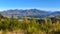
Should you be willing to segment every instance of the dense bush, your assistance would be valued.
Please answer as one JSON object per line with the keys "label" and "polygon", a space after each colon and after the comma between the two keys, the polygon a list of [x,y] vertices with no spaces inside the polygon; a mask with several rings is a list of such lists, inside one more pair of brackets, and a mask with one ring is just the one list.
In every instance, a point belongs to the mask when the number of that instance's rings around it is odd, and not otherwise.
{"label": "dense bush", "polygon": [[[44,21],[44,23],[39,23],[35,21],[37,20],[33,17],[32,16],[31,20],[27,20],[29,19],[25,16],[22,21],[18,21],[21,19],[16,18],[18,19],[14,18],[13,19],[13,15],[11,18],[7,18],[5,17],[4,19],[4,16],[1,20],[0,18],[0,30],[6,31],[4,30],[12,31],[21,29],[27,32],[25,33],[28,34],[34,34],[32,33],[36,34],[40,34],[44,33],[48,34],[53,32],[51,31],[58,32],[60,31],[60,24],[58,20],[56,21],[58,22],[52,23],[52,20],[50,19],[44,18],[45,23]],[[39,20],[39,22],[40,22],[40,21]]]}

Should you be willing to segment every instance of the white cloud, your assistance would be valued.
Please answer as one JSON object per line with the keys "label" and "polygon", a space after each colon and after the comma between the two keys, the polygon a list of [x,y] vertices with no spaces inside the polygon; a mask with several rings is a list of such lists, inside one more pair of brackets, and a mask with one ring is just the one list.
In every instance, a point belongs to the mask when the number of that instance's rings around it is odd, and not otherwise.
{"label": "white cloud", "polygon": [[0,12],[1,11],[12,9],[25,9],[23,10],[28,9],[36,9],[48,11],[60,11],[60,8],[0,8]]}

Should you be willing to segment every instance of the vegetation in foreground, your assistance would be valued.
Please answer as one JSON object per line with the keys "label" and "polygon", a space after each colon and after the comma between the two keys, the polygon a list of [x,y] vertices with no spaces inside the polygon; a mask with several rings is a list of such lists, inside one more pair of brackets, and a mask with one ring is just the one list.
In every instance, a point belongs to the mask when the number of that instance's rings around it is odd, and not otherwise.
{"label": "vegetation in foreground", "polygon": [[[13,33],[18,34],[59,34],[60,30],[60,24],[59,20],[54,21],[50,19],[45,18],[41,21],[37,21],[34,17],[31,17],[31,19],[29,19],[25,16],[22,20],[17,18],[13,18],[13,16],[10,18],[2,17],[4,16],[0,15],[0,30],[2,33],[3,34],[7,34],[7,32],[12,32],[9,34],[15,34]],[[41,20],[41,19],[40,18],[40,20]]]}

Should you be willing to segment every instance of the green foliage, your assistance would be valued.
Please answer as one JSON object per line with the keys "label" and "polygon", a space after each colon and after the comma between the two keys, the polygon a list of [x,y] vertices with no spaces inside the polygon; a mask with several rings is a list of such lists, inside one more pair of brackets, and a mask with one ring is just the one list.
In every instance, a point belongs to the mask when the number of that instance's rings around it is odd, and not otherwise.
{"label": "green foliage", "polygon": [[[41,32],[45,32],[48,33],[54,31],[52,30],[56,31],[60,31],[60,25],[59,21],[55,23],[52,23],[52,20],[50,19],[45,18],[44,21],[45,19],[45,23],[36,22],[36,20],[33,16],[31,19],[32,20],[28,20],[25,16],[25,22],[27,23],[24,23],[24,21],[19,21],[19,19],[13,17],[13,16],[10,18],[5,18],[5,17],[1,19],[0,20],[0,30],[7,31],[5,30],[12,31],[21,29],[28,32],[25,33],[30,34],[36,33],[37,34]],[[1,16],[1,15],[0,14],[0,16]],[[49,21],[48,22],[48,20],[49,20]],[[56,24],[57,24],[57,25],[56,26]]]}

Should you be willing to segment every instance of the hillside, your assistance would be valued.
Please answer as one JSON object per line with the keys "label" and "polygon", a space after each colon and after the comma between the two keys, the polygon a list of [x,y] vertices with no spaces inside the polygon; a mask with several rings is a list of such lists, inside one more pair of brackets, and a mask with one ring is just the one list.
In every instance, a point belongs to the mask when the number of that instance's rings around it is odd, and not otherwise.
{"label": "hillside", "polygon": [[16,9],[14,10],[9,10],[0,12],[3,16],[10,17],[13,15],[15,17],[20,17],[24,16],[28,16],[32,17],[30,16],[38,17],[41,18],[39,17],[43,17],[54,16],[58,16],[59,15],[60,17],[60,11],[56,11],[54,12],[41,10],[36,9],[32,9],[20,10]]}

